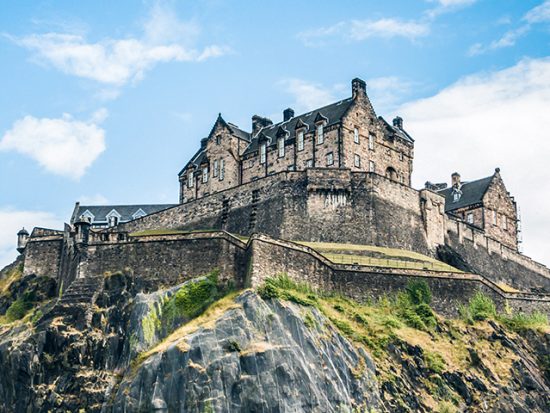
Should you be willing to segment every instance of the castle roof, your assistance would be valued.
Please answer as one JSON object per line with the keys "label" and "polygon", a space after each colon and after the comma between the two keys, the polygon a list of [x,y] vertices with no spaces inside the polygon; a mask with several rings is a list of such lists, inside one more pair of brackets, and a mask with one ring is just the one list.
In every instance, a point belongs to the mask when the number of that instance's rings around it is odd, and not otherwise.
{"label": "castle roof", "polygon": [[80,205],[77,203],[71,219],[71,224],[82,215],[88,215],[92,220],[92,224],[100,224],[107,223],[109,215],[116,215],[120,222],[126,222],[147,215],[154,213],[176,206],[175,204],[151,204],[129,205],[102,205],[98,206],[88,205]]}
{"label": "castle roof", "polygon": [[281,122],[262,128],[260,132],[253,137],[250,144],[246,149],[243,154],[244,155],[258,150],[258,143],[260,136],[267,137],[270,144],[275,145],[278,131],[280,127],[292,135],[296,127],[305,127],[309,130],[314,130],[316,121],[321,117],[326,119],[326,126],[339,123],[353,102],[351,97],[337,102],[292,118],[286,121]]}
{"label": "castle roof", "polygon": [[478,180],[464,183],[460,186],[460,190],[461,194],[457,201],[453,200],[455,199],[454,195],[455,189],[454,187],[447,188],[438,192],[445,197],[445,212],[450,212],[458,209],[476,205],[482,203],[484,196],[491,184],[493,176],[489,176]]}

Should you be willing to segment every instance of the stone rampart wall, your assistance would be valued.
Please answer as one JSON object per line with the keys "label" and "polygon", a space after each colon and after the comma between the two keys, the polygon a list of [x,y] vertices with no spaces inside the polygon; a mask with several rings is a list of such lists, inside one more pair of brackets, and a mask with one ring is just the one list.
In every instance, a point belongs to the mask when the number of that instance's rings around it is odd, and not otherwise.
{"label": "stone rampart wall", "polygon": [[29,240],[25,249],[24,275],[35,274],[38,276],[48,276],[53,278],[57,278],[59,271],[63,238],[59,236],[45,236],[38,238]]}

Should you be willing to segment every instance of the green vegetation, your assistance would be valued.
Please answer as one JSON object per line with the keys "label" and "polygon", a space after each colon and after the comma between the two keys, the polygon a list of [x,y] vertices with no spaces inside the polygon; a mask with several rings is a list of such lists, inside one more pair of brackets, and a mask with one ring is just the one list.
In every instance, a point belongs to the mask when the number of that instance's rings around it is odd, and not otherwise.
{"label": "green vegetation", "polygon": [[426,364],[426,367],[435,373],[440,374],[444,372],[446,368],[445,360],[439,353],[435,352],[425,351],[424,354],[424,360]]}
{"label": "green vegetation", "polygon": [[479,290],[469,301],[467,305],[460,308],[460,314],[463,320],[469,324],[474,324],[479,321],[490,320],[499,321],[510,329],[515,331],[528,330],[526,329],[545,331],[549,329],[548,317],[544,314],[540,312],[535,312],[531,314],[527,314],[520,312],[514,313],[509,309],[503,314],[498,313],[495,305],[492,299]]}
{"label": "green vegetation", "polygon": [[12,322],[24,318],[27,313],[33,308],[34,304],[32,298],[28,294],[24,294],[23,296],[14,301],[6,311],[5,318],[7,322]]}
{"label": "green vegetation", "polygon": [[20,279],[23,273],[23,264],[20,264],[7,271],[4,277],[0,279],[0,295],[6,295],[9,291],[9,287],[16,281]]}
{"label": "green vegetation", "polygon": [[353,264],[389,268],[420,270],[427,270],[451,272],[461,272],[461,271],[440,261],[424,255],[410,251],[392,248],[365,245],[313,242],[296,242],[299,244],[307,246],[315,250],[332,262],[339,264]]}
{"label": "green vegetation", "polygon": [[439,404],[436,411],[438,413],[454,413],[458,412],[456,406],[451,403],[447,401],[444,401],[440,403]]}

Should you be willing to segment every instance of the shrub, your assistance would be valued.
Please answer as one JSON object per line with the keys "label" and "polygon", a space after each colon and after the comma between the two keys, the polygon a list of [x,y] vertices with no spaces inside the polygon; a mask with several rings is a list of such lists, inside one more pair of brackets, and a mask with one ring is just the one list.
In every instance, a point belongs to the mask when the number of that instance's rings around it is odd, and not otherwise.
{"label": "shrub", "polygon": [[409,298],[411,303],[415,305],[424,304],[430,304],[432,299],[432,294],[429,286],[426,281],[418,280],[420,281],[410,281],[406,288],[406,292]]}
{"label": "shrub", "polygon": [[25,297],[20,297],[10,305],[6,312],[6,318],[8,322],[11,322],[22,319],[33,307],[33,303]]}
{"label": "shrub", "polygon": [[438,413],[456,413],[458,410],[452,403],[445,401],[440,403],[439,404],[436,411]]}
{"label": "shrub", "polygon": [[537,330],[545,330],[548,326],[548,317],[543,313],[539,312],[535,312],[531,314],[526,314],[521,312],[510,315],[505,315],[500,317],[500,319],[505,325],[514,330],[518,331],[530,329]]}
{"label": "shrub", "polygon": [[459,311],[463,319],[467,322],[472,323],[476,321],[481,321],[489,319],[494,319],[496,316],[496,307],[492,299],[480,291],[478,291],[469,301],[467,306],[462,306]]}
{"label": "shrub", "polygon": [[446,364],[443,358],[439,353],[426,351],[424,353],[424,360],[428,369],[440,375],[446,368]]}

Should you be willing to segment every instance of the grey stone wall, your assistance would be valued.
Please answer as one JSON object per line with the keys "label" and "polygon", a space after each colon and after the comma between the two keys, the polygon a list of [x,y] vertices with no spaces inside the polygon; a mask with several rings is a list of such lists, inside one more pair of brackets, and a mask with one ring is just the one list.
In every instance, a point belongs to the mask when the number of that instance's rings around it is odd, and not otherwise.
{"label": "grey stone wall", "polygon": [[25,258],[24,265],[24,275],[35,274],[38,276],[48,276],[53,278],[57,278],[59,272],[59,268],[61,256],[62,243],[63,241],[62,237],[56,236],[45,236],[34,239],[30,239],[26,246],[24,254]]}
{"label": "grey stone wall", "polygon": [[80,276],[84,276],[113,273],[117,271],[130,271],[139,279],[144,290],[157,289],[161,286],[175,285],[191,278],[206,274],[215,269],[219,269],[221,278],[226,281],[232,280],[236,286],[242,287],[244,283],[245,253],[245,246],[237,240],[230,239],[230,235],[215,233],[155,237],[144,237],[132,238],[128,241],[109,243],[96,243],[88,245],[86,261],[82,264],[82,272]]}

